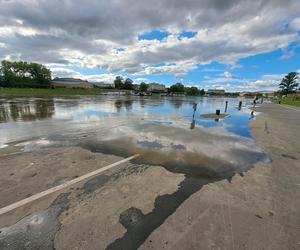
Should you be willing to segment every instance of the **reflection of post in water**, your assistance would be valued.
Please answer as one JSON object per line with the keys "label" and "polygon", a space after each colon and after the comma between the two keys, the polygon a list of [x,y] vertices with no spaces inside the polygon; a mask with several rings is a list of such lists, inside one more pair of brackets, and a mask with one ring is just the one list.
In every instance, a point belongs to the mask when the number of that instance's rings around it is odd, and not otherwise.
{"label": "reflection of post in water", "polygon": [[194,103],[193,106],[193,118],[192,122],[190,126],[190,129],[194,129],[195,127],[195,113],[197,109],[197,103]]}
{"label": "reflection of post in water", "polygon": [[250,114],[250,116],[249,120],[253,119],[254,117],[254,111],[252,110]]}

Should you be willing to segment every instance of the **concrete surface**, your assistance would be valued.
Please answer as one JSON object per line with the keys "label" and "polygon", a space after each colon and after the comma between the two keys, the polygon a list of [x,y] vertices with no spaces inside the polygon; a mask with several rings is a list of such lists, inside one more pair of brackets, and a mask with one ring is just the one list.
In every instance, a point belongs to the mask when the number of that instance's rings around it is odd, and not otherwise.
{"label": "concrete surface", "polygon": [[[0,249],[163,249],[300,249],[300,217],[299,213],[300,201],[300,142],[299,138],[300,112],[286,107],[272,104],[267,104],[254,110],[262,113],[252,123],[253,135],[257,143],[271,159],[270,163],[260,162],[246,172],[237,174],[231,172],[221,178],[217,176],[203,178],[187,177],[183,174],[169,171],[165,167],[145,165],[141,163],[127,163],[66,190],[62,195],[55,194],[13,211],[0,217]],[[1,150],[0,157],[1,170],[0,183],[0,206],[2,207],[38,192],[121,159],[121,157],[92,152],[79,147],[51,148],[40,151],[23,152],[21,147],[10,146]]]}

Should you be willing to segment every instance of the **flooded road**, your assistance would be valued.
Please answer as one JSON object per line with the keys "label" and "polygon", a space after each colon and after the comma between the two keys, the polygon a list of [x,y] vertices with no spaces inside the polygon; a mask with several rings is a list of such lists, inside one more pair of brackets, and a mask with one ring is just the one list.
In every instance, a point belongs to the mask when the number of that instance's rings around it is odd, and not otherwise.
{"label": "flooded road", "polygon": [[[223,175],[228,171],[237,170],[243,171],[265,157],[257,147],[251,137],[249,124],[251,111],[247,107],[247,100],[243,100],[245,106],[240,110],[236,109],[240,99],[208,98],[152,98],[132,97],[114,98],[102,96],[74,99],[2,99],[0,103],[0,143],[2,147],[9,143],[23,141],[21,145],[28,151],[45,147],[78,146],[94,152],[98,152],[126,157],[137,153],[141,154],[138,162],[156,165],[164,165],[169,171],[183,173],[191,177]],[[203,119],[200,114],[209,113],[214,113],[216,109],[224,110],[226,101],[228,101],[228,108],[227,113],[231,116],[223,120]],[[193,114],[193,106],[194,102],[199,106]]]}
{"label": "flooded road", "polygon": [[[204,185],[226,179],[230,181],[235,174],[243,175],[259,161],[268,162],[269,158],[264,154],[251,137],[250,127],[251,111],[248,107],[250,101],[242,99],[244,106],[239,111],[238,106],[240,99],[236,98],[176,98],[110,97],[101,96],[69,99],[58,98],[50,99],[0,99],[0,145],[4,146],[12,143],[24,147],[24,151],[30,152],[53,148],[79,147],[89,151],[125,157],[138,153],[140,157],[133,161],[137,164],[147,164],[151,166],[161,166],[171,173],[184,175],[184,179],[178,185],[178,190],[171,194],[159,195],[155,198],[153,210],[145,214],[138,208],[134,207],[127,209],[120,214],[119,222],[127,229],[125,234],[107,246],[107,249],[137,249],[155,229],[159,227],[187,199],[193,194],[201,189]],[[211,120],[202,118],[199,114],[213,113],[219,108],[223,114],[226,100],[228,103],[227,113],[231,116],[223,120]],[[197,111],[193,113],[193,104],[197,102]]]}
{"label": "flooded road", "polygon": [[[0,142],[1,144],[25,139],[29,139],[35,136],[49,136],[54,134],[59,130],[61,134],[69,133],[74,131],[83,133],[96,130],[100,132],[117,126],[122,127],[132,127],[136,125],[136,120],[140,120],[152,125],[165,125],[173,128],[179,124],[188,128],[193,121],[193,104],[197,103],[198,107],[194,117],[196,126],[207,128],[215,127],[246,137],[250,137],[249,123],[250,111],[246,107],[239,111],[237,108],[239,99],[235,98],[185,98],[181,97],[175,98],[165,98],[121,97],[123,98],[99,96],[100,97],[86,97],[70,99],[56,98],[30,98],[0,99],[0,125],[1,133]],[[214,113],[217,108],[224,112],[226,99],[229,103],[227,112],[231,117],[223,121],[206,120],[200,117],[200,113]],[[250,104],[250,100],[243,100],[244,105]]]}

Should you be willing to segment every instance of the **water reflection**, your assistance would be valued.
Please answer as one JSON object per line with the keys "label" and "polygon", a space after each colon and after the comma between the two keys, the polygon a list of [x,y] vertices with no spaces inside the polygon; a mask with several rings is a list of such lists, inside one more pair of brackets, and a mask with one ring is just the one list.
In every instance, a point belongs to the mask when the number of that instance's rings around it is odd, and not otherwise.
{"label": "water reflection", "polygon": [[197,109],[197,103],[193,103],[193,110],[192,123],[190,124],[190,128],[191,130],[195,128],[195,122],[196,124],[195,117],[195,113]]}
{"label": "water reflection", "polygon": [[[134,120],[143,120],[146,122],[154,124],[168,124],[171,128],[181,125],[193,130],[198,127],[210,128],[213,127],[219,127],[224,129],[229,132],[246,137],[251,137],[249,125],[249,114],[251,110],[246,108],[247,102],[243,99],[243,106],[239,112],[235,107],[238,107],[240,99],[236,98],[208,98],[204,97],[196,98],[175,97],[177,98],[131,97],[120,97],[99,96],[95,97],[40,99],[32,98],[0,99],[0,143],[4,144],[13,141],[26,139],[41,135],[46,136],[59,132],[59,134],[74,133],[79,133],[91,130],[94,131],[99,128],[104,131],[120,124],[127,124]],[[199,113],[211,113],[218,109],[225,108],[226,101],[228,101],[227,113],[231,115],[229,119],[217,121],[203,119]],[[21,122],[27,123],[21,126]]]}
{"label": "water reflection", "polygon": [[182,107],[183,103],[183,99],[181,98],[173,98],[171,101],[171,103],[174,107],[176,109],[180,109]]}
{"label": "water reflection", "polygon": [[115,101],[115,105],[117,112],[121,112],[124,107],[127,110],[125,111],[130,111],[132,109],[133,101],[133,100],[129,98],[124,100],[123,99],[119,99]]}
{"label": "water reflection", "polygon": [[36,99],[32,100],[28,100],[18,101],[13,100],[9,101],[0,101],[0,123],[6,122],[13,121],[32,121],[45,119],[50,118],[54,115],[55,111],[55,105],[53,99]]}

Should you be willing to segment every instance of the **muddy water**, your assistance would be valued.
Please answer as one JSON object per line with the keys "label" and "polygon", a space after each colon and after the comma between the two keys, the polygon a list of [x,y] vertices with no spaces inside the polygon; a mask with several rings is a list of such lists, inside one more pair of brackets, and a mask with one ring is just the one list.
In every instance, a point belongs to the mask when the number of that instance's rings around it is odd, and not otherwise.
{"label": "muddy water", "polygon": [[[162,166],[171,172],[184,174],[185,178],[179,185],[178,190],[172,194],[158,196],[155,201],[154,208],[150,213],[144,214],[137,208],[133,207],[120,213],[120,222],[127,230],[124,236],[111,243],[106,249],[137,249],[153,231],[163,223],[186,199],[199,190],[206,184],[225,179],[230,180],[236,174],[243,175],[259,161],[268,161],[268,157],[258,148],[251,136],[249,125],[251,113],[247,106],[247,100],[242,100],[245,105],[241,110],[236,109],[240,99],[220,98],[129,98],[113,98],[101,96],[102,97],[67,99],[2,99],[0,105],[0,145],[8,144],[17,141],[22,141],[25,150],[38,150],[48,147],[80,146],[91,151],[126,156],[138,153],[142,155],[134,161],[138,163]],[[232,117],[222,120],[205,120],[199,114],[215,112],[219,108],[224,113],[225,101],[229,101],[227,112]],[[193,103],[198,103],[197,111],[193,113]]]}

